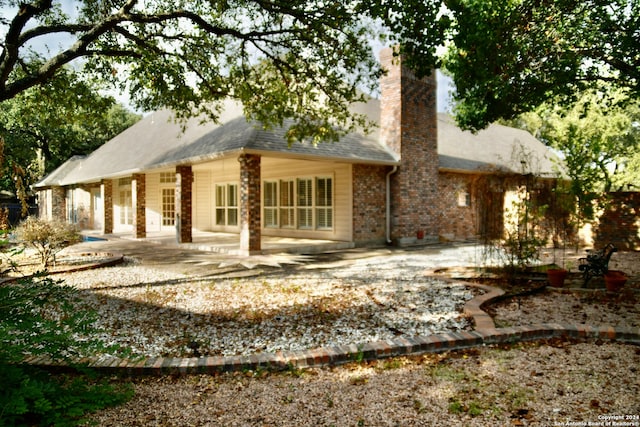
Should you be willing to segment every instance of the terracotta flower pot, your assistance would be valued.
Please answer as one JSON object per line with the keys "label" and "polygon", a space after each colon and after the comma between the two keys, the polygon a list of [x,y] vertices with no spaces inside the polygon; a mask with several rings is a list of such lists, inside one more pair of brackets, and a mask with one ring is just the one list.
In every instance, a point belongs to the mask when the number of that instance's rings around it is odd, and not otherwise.
{"label": "terracotta flower pot", "polygon": [[624,272],[616,270],[609,270],[604,276],[605,284],[607,291],[614,292],[619,291],[623,287],[627,280],[627,276]]}
{"label": "terracotta flower pot", "polygon": [[559,269],[548,269],[547,274],[548,280],[551,286],[556,287],[562,287],[566,278],[567,274],[567,270],[558,268]]}

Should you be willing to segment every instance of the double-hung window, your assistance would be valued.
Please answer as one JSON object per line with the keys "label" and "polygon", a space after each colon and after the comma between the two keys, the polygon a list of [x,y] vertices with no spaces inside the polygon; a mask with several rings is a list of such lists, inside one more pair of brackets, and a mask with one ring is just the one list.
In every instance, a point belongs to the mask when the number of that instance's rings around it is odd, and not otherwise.
{"label": "double-hung window", "polygon": [[316,178],[316,196],[315,200],[316,210],[316,229],[331,229],[333,226],[333,197],[332,178],[318,177],[320,178]]}
{"label": "double-hung window", "polygon": [[278,226],[278,187],[277,182],[270,182],[268,181],[264,183],[264,226],[273,228]]}
{"label": "double-hung window", "polygon": [[215,202],[216,206],[215,211],[215,224],[219,226],[238,226],[239,209],[238,196],[238,184],[228,183],[230,184],[216,184],[215,189]]}
{"label": "double-hung window", "polygon": [[279,200],[280,226],[284,228],[291,228],[295,227],[295,191],[294,180],[280,180],[280,195]]}
{"label": "double-hung window", "polygon": [[313,191],[312,187],[313,179],[301,178],[297,180],[297,225],[299,229],[313,229]]}

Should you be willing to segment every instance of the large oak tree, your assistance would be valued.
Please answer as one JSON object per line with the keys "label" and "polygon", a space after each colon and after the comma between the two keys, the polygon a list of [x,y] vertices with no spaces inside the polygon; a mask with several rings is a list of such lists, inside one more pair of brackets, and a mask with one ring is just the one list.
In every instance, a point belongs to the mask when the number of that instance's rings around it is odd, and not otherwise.
{"label": "large oak tree", "polygon": [[[230,97],[243,102],[247,116],[270,126],[287,124],[289,140],[335,140],[343,133],[366,124],[363,118],[351,115],[347,106],[362,99],[362,91],[373,91],[381,71],[369,42],[377,36],[383,22],[397,28],[409,18],[422,28],[437,9],[432,3],[411,9],[409,14],[388,14],[387,2],[303,0],[88,0],[59,3],[52,0],[0,0],[0,9],[5,15],[0,21],[0,103],[49,80],[65,66],[71,64],[110,82],[128,93],[134,106],[144,110],[171,107],[179,117],[202,114],[217,118],[216,101]],[[62,40],[57,46],[50,40]]]}

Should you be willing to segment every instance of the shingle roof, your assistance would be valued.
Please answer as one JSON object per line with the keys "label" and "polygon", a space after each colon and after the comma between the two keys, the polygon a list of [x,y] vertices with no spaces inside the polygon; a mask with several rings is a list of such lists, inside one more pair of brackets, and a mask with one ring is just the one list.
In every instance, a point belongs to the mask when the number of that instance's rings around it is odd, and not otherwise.
{"label": "shingle roof", "polygon": [[49,174],[40,181],[37,185],[40,187],[57,186],[64,185],[65,179],[69,174],[77,168],[86,157],[79,155],[74,155],[56,169]]}
{"label": "shingle roof", "polygon": [[257,123],[247,121],[239,104],[232,101],[226,101],[218,123],[204,122],[197,118],[190,119],[182,125],[173,121],[171,112],[167,110],[152,113],[97,149],[81,162],[74,162],[64,174],[57,170],[36,184],[36,188],[54,184],[63,185],[92,182],[102,179],[128,175],[141,171],[187,163],[195,163],[241,152],[254,152],[296,158],[312,158],[363,163],[396,164],[397,160],[392,152],[379,142],[376,131],[370,134],[354,133],[346,136],[338,143],[325,143],[321,144],[297,143],[289,147],[284,136],[285,130],[289,123],[280,128],[265,130]]}
{"label": "shingle roof", "polygon": [[[194,118],[183,124],[173,121],[171,112],[165,110],[150,114],[84,158],[74,157],[39,182],[36,187],[94,182],[104,178],[122,177],[138,172],[189,163],[196,163],[226,156],[237,155],[242,152],[292,158],[301,158],[361,163],[394,165],[399,163],[395,154],[379,141],[379,132],[349,134],[336,143],[322,143],[315,146],[308,143],[296,143],[289,147],[284,137],[285,127],[268,130],[245,119],[241,105],[233,101],[226,101],[218,123]],[[440,113],[438,124],[438,147],[441,169],[462,172],[494,172],[523,173],[521,151],[529,159],[536,159],[529,170],[523,171],[547,175],[554,174],[553,155],[540,141],[524,131],[494,124],[476,134],[461,131],[450,116]],[[359,112],[367,114],[373,123],[379,123],[379,100],[372,99],[367,103],[356,106]]]}
{"label": "shingle roof", "polygon": [[464,131],[459,128],[452,117],[441,112],[438,116],[438,149],[440,161],[440,169],[462,172],[497,173],[533,174],[545,177],[554,177],[559,175],[563,168],[560,159],[541,142],[526,131],[497,124],[493,124],[475,134],[469,131]]}

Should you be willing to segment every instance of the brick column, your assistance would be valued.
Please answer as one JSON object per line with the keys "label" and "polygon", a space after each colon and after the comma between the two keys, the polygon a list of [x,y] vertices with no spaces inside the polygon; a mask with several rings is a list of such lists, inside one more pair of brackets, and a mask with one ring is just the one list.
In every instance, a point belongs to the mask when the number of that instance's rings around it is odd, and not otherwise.
{"label": "brick column", "polygon": [[391,178],[391,239],[398,245],[411,244],[423,239],[437,239],[439,233],[438,218],[441,212],[438,190],[438,170],[436,88],[435,72],[424,78],[419,79],[407,68],[401,64],[401,58],[394,58],[391,49],[386,49],[381,52],[381,63],[388,71],[381,81],[381,135],[383,142],[399,156],[401,163],[397,172]]}
{"label": "brick column", "polygon": [[145,174],[132,174],[132,194],[133,218],[134,238],[146,238],[146,178]]}
{"label": "brick column", "polygon": [[65,188],[57,186],[51,188],[51,210],[52,220],[57,220],[61,221],[66,222],[66,193]]}
{"label": "brick column", "polygon": [[113,180],[106,179],[101,181],[101,194],[104,205],[103,210],[104,215],[102,229],[102,234],[111,234],[113,231],[113,220],[114,222],[113,214]]}
{"label": "brick column", "polygon": [[246,154],[239,157],[240,166],[240,187],[239,191],[240,199],[240,223],[241,227],[240,242],[240,252],[247,255],[256,254],[261,252],[261,208],[260,197],[261,191],[260,187],[261,163],[261,156]]}
{"label": "brick column", "polygon": [[176,192],[175,196],[176,216],[177,237],[178,243],[188,243],[192,242],[192,192],[193,174],[191,165],[176,166]]}

